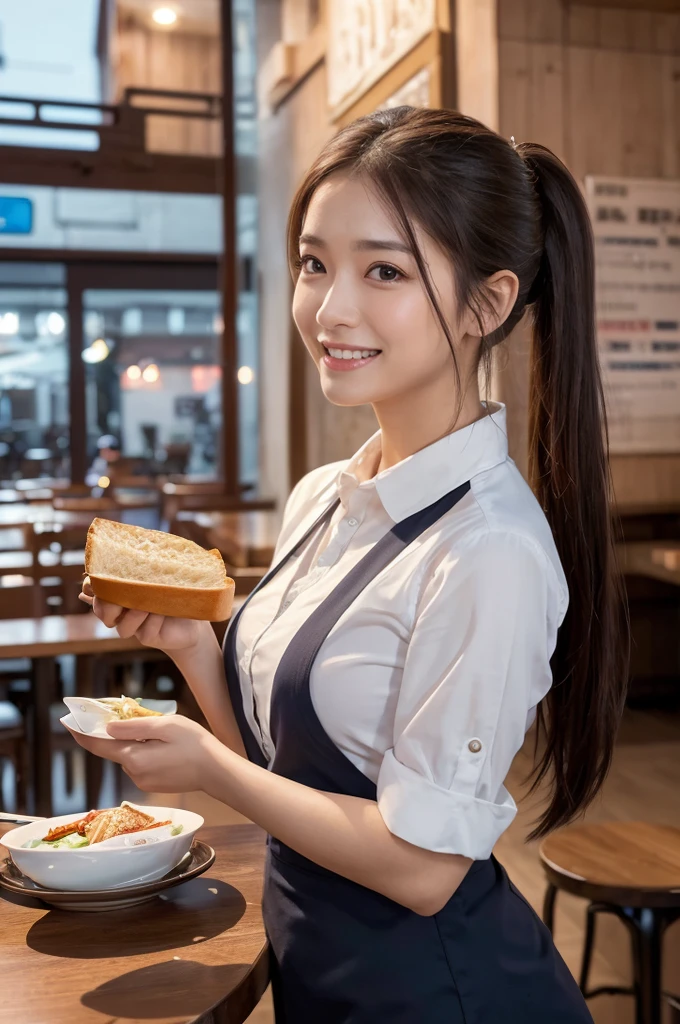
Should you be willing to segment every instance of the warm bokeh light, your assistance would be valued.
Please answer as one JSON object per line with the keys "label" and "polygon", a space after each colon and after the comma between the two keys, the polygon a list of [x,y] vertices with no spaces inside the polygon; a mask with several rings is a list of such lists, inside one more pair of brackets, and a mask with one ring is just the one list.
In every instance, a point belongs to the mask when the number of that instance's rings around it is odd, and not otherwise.
{"label": "warm bokeh light", "polygon": [[100,488],[105,489],[110,485],[110,478],[106,476],[102,476],[98,479],[97,483]]}
{"label": "warm bokeh light", "polygon": [[248,366],[241,366],[238,371],[237,376],[239,383],[246,385],[252,383],[254,379],[254,372],[252,368]]}
{"label": "warm bokeh light", "polygon": [[127,368],[125,372],[127,377],[131,380],[139,380],[142,375],[142,370],[138,365],[134,364]]}
{"label": "warm bokeh light", "polygon": [[82,357],[85,362],[89,364],[95,364],[104,361],[110,353],[110,347],[106,340],[102,338],[98,338],[87,348],[83,350]]}
{"label": "warm bokeh light", "polygon": [[148,383],[154,383],[158,381],[160,377],[160,372],[159,367],[155,364],[151,363],[143,369],[142,376],[143,380]]}
{"label": "warm bokeh light", "polygon": [[152,14],[152,19],[156,24],[164,26],[170,26],[175,24],[177,20],[177,13],[172,8],[166,7],[159,7],[154,10]]}

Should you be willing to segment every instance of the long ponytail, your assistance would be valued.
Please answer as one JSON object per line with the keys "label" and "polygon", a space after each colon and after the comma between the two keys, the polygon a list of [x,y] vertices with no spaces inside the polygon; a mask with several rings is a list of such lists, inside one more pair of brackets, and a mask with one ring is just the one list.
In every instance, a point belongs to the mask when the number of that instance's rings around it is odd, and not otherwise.
{"label": "long ponytail", "polygon": [[539,709],[539,733],[544,742],[536,763],[532,790],[548,775],[552,781],[551,802],[530,837],[536,838],[569,821],[589,804],[607,776],[626,693],[628,658],[621,579],[615,567],[605,410],[595,335],[594,260],[591,225],[586,205],[573,177],[551,151],[533,143],[516,147],[533,176],[543,215],[543,249],[538,274],[528,298],[534,313],[529,419],[530,481],[549,521],[569,585],[570,599],[568,614],[559,631],[552,663],[554,685]]}

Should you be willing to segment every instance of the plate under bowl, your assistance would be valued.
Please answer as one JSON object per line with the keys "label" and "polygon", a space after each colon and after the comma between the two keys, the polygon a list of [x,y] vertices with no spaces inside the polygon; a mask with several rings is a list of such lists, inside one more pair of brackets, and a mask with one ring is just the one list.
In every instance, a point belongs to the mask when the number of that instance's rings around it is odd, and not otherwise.
{"label": "plate under bowl", "polygon": [[201,875],[211,867],[215,859],[215,852],[211,847],[199,840],[194,840],[193,845],[181,863],[162,878],[152,882],[112,890],[76,891],[49,889],[39,885],[23,873],[9,857],[0,863],[0,887],[12,893],[39,899],[58,909],[85,912],[97,912],[123,909],[152,899],[165,890],[183,883]]}

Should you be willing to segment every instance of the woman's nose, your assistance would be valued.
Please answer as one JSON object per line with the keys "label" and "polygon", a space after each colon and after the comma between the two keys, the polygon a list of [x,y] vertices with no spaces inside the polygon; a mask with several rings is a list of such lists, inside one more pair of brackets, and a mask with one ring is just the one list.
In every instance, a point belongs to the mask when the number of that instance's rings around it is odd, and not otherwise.
{"label": "woman's nose", "polygon": [[316,314],[316,320],[319,326],[326,330],[332,330],[340,326],[350,327],[357,326],[359,319],[359,313],[355,298],[349,288],[336,280],[329,288],[326,293],[323,301]]}

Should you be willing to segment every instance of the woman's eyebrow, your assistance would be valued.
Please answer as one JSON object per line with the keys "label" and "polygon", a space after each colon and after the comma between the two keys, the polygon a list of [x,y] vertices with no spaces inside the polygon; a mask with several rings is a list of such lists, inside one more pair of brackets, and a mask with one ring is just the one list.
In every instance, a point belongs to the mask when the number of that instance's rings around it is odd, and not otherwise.
{"label": "woman's eyebrow", "polygon": [[[361,239],[351,243],[351,248],[355,251],[375,251],[379,250],[396,251],[411,254],[413,250],[406,244],[397,240]],[[299,239],[299,245],[307,244],[319,248],[326,248],[326,243],[318,236],[310,234],[302,234]]]}

